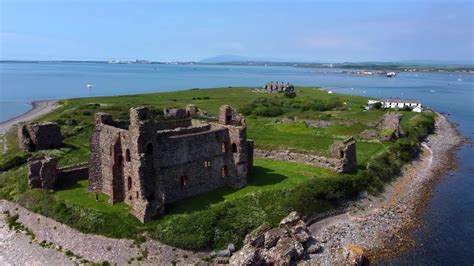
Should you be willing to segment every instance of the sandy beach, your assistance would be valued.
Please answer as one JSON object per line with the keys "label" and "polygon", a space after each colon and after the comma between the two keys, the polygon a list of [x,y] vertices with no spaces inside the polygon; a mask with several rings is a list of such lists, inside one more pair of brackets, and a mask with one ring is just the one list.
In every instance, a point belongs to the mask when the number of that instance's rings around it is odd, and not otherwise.
{"label": "sandy beach", "polygon": [[8,120],[0,123],[0,134],[7,132],[14,125],[19,123],[28,121],[33,120],[46,114],[57,108],[58,105],[56,100],[46,100],[42,101],[35,101],[31,103],[32,109],[27,112],[15,117]]}

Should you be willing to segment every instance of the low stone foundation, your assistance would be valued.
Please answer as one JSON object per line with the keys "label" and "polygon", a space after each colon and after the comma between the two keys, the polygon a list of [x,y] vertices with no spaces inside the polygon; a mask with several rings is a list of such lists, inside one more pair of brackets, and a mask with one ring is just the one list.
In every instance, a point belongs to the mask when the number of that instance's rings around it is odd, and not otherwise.
{"label": "low stone foundation", "polygon": [[87,165],[76,165],[60,168],[56,167],[58,163],[56,159],[47,155],[42,155],[30,158],[28,161],[28,183],[30,188],[52,189],[69,186],[77,182],[77,181],[87,179],[89,170]]}
{"label": "low stone foundation", "polygon": [[277,160],[302,163],[314,166],[327,168],[340,173],[343,172],[347,172],[357,167],[355,143],[355,138],[350,138],[344,141],[337,141],[330,147],[329,152],[332,157],[321,156],[323,155],[307,154],[292,152],[286,149],[264,150],[254,149],[254,155],[257,158],[267,158]]}

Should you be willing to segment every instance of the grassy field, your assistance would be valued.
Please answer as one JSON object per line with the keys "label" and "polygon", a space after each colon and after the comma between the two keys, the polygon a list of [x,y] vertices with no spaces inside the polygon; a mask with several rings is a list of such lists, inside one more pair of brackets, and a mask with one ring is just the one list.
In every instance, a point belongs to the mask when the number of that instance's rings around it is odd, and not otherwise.
{"label": "grassy field", "polygon": [[[210,208],[216,204],[226,200],[231,201],[243,196],[251,193],[289,188],[308,180],[312,178],[323,177],[335,177],[337,174],[331,171],[320,168],[299,164],[260,159],[256,159],[254,169],[250,177],[248,185],[241,189],[237,189],[228,187],[224,187],[183,200],[167,207],[166,215],[157,220],[158,224],[161,220],[168,220],[174,218],[178,215],[201,211]],[[88,186],[88,180],[83,180],[72,186],[53,192],[57,197],[67,202],[96,210],[102,212],[116,215],[125,222],[132,224],[139,221],[134,217],[129,214],[129,207],[123,203],[119,203],[112,206],[108,203],[109,197],[101,192],[99,195],[99,200],[96,200],[95,194],[87,192]]]}
{"label": "grassy field", "polygon": [[[251,115],[247,117],[248,123],[248,137],[254,139],[257,148],[263,148],[282,147],[309,152],[324,153],[332,142],[336,139],[351,135],[357,135],[363,130],[369,128],[368,124],[376,122],[384,113],[380,111],[365,112],[362,108],[368,98],[364,97],[334,94],[329,94],[316,88],[297,88],[298,96],[294,99],[286,98],[279,94],[267,94],[256,92],[248,88],[219,88],[217,89],[195,90],[149,94],[131,95],[112,97],[78,98],[60,101],[60,107],[53,112],[39,119],[43,121],[54,121],[60,124],[64,139],[65,146],[59,150],[51,151],[52,155],[58,156],[60,165],[64,166],[86,161],[89,151],[89,138],[93,130],[93,116],[98,111],[110,113],[116,119],[128,119],[128,111],[130,107],[139,106],[147,106],[159,113],[164,107],[182,107],[190,103],[194,104],[206,111],[211,115],[217,115],[218,108],[223,104],[229,104],[239,109],[259,98],[264,98],[281,102],[286,105],[292,104],[296,101],[301,104],[316,100],[324,102],[339,99],[351,107],[340,111],[320,111],[289,109],[283,115],[274,118],[262,117]],[[357,123],[356,126],[346,126],[336,125],[323,129],[315,129],[309,128],[299,123],[284,125],[275,124],[275,120],[284,117],[296,117],[312,119],[318,119],[322,117],[334,121],[349,121]],[[8,155],[0,158],[0,165],[15,156],[21,156],[26,154],[19,150],[15,134],[8,134],[7,139],[9,150]],[[358,149],[357,152],[365,159],[366,149]],[[379,148],[382,152],[382,146],[374,143],[371,150]],[[363,147],[371,146],[373,143],[366,143]]]}
{"label": "grassy field", "polygon": [[[304,214],[325,211],[335,206],[341,200],[352,197],[360,190],[380,186],[380,181],[377,172],[392,176],[396,171],[383,171],[388,168],[398,168],[403,160],[398,160],[396,165],[372,164],[376,157],[387,156],[405,148],[397,143],[357,140],[358,171],[343,175],[332,171],[306,165],[277,161],[257,159],[247,187],[240,189],[222,188],[190,198],[166,207],[166,212],[163,217],[144,225],[129,213],[129,207],[124,204],[109,205],[107,195],[100,194],[97,202],[94,194],[87,192],[87,181],[82,181],[70,187],[54,192],[36,190],[28,191],[25,162],[27,158],[39,152],[29,153],[19,150],[15,132],[5,135],[9,150],[0,160],[0,165],[5,170],[0,173],[0,198],[18,201],[32,210],[54,218],[89,233],[96,233],[112,237],[140,238],[144,234],[172,245],[190,249],[219,248],[230,242],[239,244],[245,234],[263,222],[269,222],[274,225],[291,210],[297,210]],[[61,167],[87,161],[89,153],[89,138],[94,128],[93,117],[96,112],[108,112],[116,119],[128,119],[128,108],[136,106],[148,106],[158,115],[164,107],[182,107],[191,102],[212,115],[216,115],[220,105],[229,104],[243,112],[247,112],[248,137],[254,139],[257,148],[285,148],[302,152],[325,154],[333,141],[351,136],[357,137],[364,129],[372,129],[385,112],[362,110],[368,98],[356,96],[329,94],[316,88],[297,88],[298,97],[287,98],[279,94],[264,94],[248,88],[217,88],[219,89],[193,90],[163,93],[61,100],[59,109],[37,120],[54,121],[61,125],[64,147],[58,150],[40,151],[58,158]],[[403,126],[410,129],[410,134],[419,136],[419,124],[428,125],[424,116],[404,111]],[[283,118],[295,118],[325,120],[335,122],[331,126],[324,128],[312,128],[302,122],[280,123]],[[374,172],[365,172],[368,165],[381,168]],[[413,141],[407,147],[415,147]]]}

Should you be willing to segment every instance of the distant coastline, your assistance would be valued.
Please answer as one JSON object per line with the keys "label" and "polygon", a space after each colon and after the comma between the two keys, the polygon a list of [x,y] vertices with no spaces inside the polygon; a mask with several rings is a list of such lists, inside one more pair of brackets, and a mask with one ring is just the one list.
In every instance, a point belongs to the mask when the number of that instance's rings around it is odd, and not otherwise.
{"label": "distant coastline", "polygon": [[333,63],[300,62],[272,61],[221,61],[208,61],[204,60],[196,61],[153,61],[137,59],[135,60],[113,60],[109,61],[99,60],[16,60],[0,60],[0,63],[36,63],[34,64],[47,63],[102,64],[135,64],[139,65],[146,64],[160,64],[183,65],[217,65],[221,66],[225,65],[234,66],[275,66],[305,68],[317,68],[349,69],[354,70],[354,69],[370,71],[384,71],[407,72],[443,73],[470,74],[474,74],[474,64],[464,63],[434,63],[410,61],[411,62],[355,62]]}

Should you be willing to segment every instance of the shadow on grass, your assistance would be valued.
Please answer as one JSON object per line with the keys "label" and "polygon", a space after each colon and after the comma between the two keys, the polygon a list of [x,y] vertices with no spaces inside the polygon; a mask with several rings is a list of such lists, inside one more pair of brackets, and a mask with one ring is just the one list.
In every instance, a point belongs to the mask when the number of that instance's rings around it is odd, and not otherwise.
{"label": "shadow on grass", "polygon": [[59,191],[66,190],[75,189],[83,187],[80,183],[78,182],[82,180],[74,180],[76,181],[62,182],[58,182],[58,184],[56,184],[55,191]]}
{"label": "shadow on grass", "polygon": [[[272,169],[256,166],[253,169],[249,179],[247,187],[241,188],[241,189],[228,187],[223,187],[195,196],[194,196],[166,206],[165,209],[166,214],[182,214],[200,211],[210,208],[211,205],[216,204],[225,200],[227,196],[243,189],[249,188],[249,186],[262,187],[275,185],[281,182],[287,178],[286,176],[276,173]],[[257,191],[260,189],[249,189],[249,193]],[[247,193],[243,193],[237,196],[244,196]]]}

